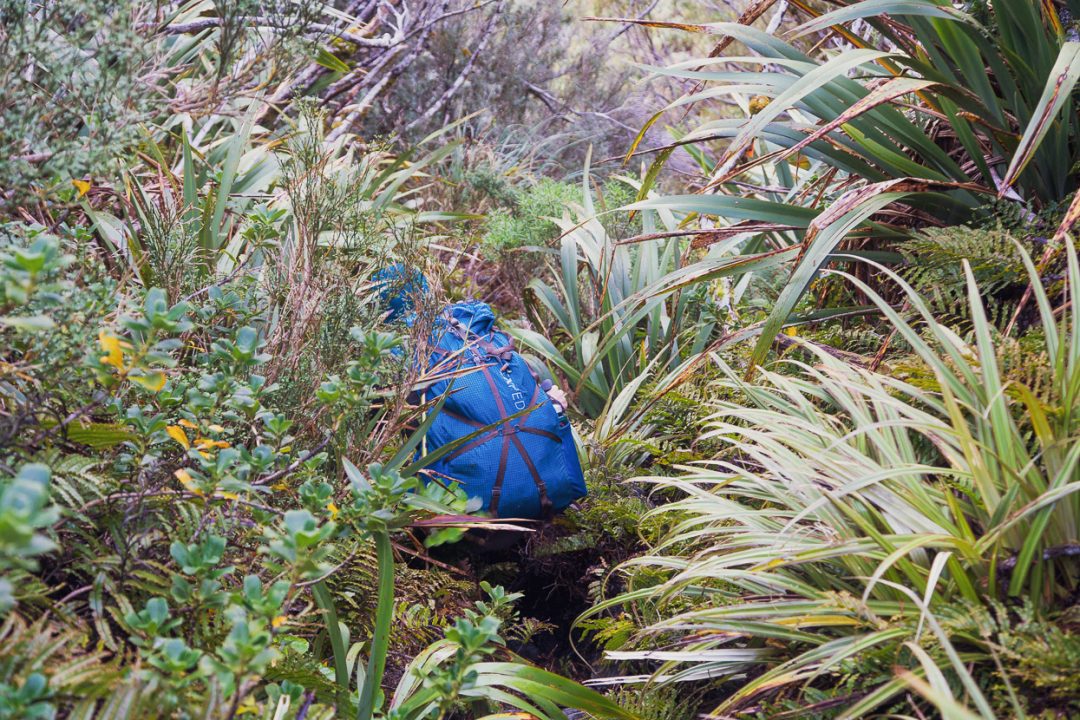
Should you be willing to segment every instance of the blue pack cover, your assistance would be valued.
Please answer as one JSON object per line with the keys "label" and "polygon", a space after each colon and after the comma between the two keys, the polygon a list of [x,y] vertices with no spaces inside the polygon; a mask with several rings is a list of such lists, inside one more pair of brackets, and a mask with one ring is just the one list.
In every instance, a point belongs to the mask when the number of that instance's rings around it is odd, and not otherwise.
{"label": "blue pack cover", "polygon": [[395,263],[376,272],[370,277],[378,289],[378,294],[384,310],[388,311],[385,319],[387,323],[401,322],[411,327],[415,319],[414,299],[428,293],[428,284],[424,275],[417,269],[408,267],[401,263]]}
{"label": "blue pack cover", "polygon": [[452,390],[426,435],[427,452],[477,432],[480,428],[499,423],[427,467],[445,482],[460,482],[468,495],[482,499],[484,509],[500,517],[541,518],[561,510],[587,493],[568,418],[557,411],[522,356],[514,350],[511,338],[495,328],[491,307],[479,301],[460,302],[446,309],[436,323],[429,369],[439,372],[473,369],[457,377],[438,381],[427,392],[427,398],[439,397],[449,386]]}

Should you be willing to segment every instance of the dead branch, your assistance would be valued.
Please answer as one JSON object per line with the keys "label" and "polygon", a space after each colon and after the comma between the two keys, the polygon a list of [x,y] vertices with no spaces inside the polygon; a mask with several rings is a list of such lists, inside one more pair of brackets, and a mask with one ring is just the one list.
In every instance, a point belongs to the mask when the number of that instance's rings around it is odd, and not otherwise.
{"label": "dead branch", "polygon": [[407,125],[406,130],[411,129],[434,116],[456,93],[465,82],[472,71],[476,60],[482,53],[493,33],[495,24],[504,7],[504,0],[498,1],[482,32],[479,42],[470,55],[464,67],[455,80],[425,112]]}

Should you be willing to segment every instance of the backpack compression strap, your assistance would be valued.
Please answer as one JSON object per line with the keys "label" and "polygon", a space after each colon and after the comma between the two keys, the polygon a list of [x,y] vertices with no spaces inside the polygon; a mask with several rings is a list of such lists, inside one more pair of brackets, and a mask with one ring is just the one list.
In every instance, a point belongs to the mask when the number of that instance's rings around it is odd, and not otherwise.
{"label": "backpack compression strap", "polygon": [[[558,441],[558,437],[545,431],[532,428],[522,427],[515,428],[504,425],[499,465],[489,507],[490,511],[496,516],[509,457],[509,448],[512,443],[524,462],[537,488],[540,500],[542,517],[547,519],[553,516],[553,506],[548,494],[546,484],[536,467],[524,445],[517,436],[518,431],[545,436]],[[540,387],[536,386],[530,403],[534,410],[541,406],[537,399]],[[497,392],[492,380],[488,374],[489,381],[492,385],[492,391]],[[487,376],[487,367],[483,369]],[[502,412],[501,398],[499,404]]]}
{"label": "backpack compression strap", "polygon": [[[477,366],[484,376],[495,400],[502,421],[499,428],[494,429],[455,451],[447,457],[449,461],[474,448],[484,444],[498,435],[502,436],[499,463],[488,509],[496,516],[509,461],[509,452],[511,443],[520,455],[537,488],[543,517],[550,518],[553,514],[553,505],[548,495],[546,484],[521,440],[515,436],[517,431],[542,436],[559,443],[562,439],[553,433],[535,428],[509,426],[506,420],[510,417],[488,364],[482,364]],[[469,332],[457,319],[450,318],[451,330],[464,342],[469,342],[468,337],[471,333],[476,339],[476,344],[485,355],[501,362],[504,370],[515,352],[512,337],[506,346],[497,347],[489,340]],[[539,385],[535,385],[530,403],[532,410],[526,414],[524,419],[541,406]],[[483,424],[454,412],[444,409],[450,416],[474,427],[481,428]]]}

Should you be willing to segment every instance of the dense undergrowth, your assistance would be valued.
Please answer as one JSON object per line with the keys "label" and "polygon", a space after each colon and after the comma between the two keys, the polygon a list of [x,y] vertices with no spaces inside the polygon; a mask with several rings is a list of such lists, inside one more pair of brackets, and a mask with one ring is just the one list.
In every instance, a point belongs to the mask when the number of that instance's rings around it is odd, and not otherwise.
{"label": "dense undergrowth", "polygon": [[[1078,298],[1080,8],[1074,0],[747,2],[736,19],[702,3],[481,3],[416,0],[341,2],[0,2],[0,239],[0,718],[608,718],[1066,718],[1080,713],[1080,308]],[[550,523],[492,524],[461,491],[425,481],[422,437],[440,402],[409,403],[432,379],[406,361],[423,349],[440,306],[473,295],[492,303],[524,352],[567,390],[591,494]],[[393,261],[424,271],[432,285],[411,327],[386,321],[373,274]],[[628,90],[629,56],[658,78],[651,91]]]}

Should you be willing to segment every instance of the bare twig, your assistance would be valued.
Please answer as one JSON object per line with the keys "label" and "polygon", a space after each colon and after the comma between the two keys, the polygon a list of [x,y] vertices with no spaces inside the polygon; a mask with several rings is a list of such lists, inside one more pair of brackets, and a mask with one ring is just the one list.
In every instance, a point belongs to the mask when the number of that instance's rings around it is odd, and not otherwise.
{"label": "bare twig", "polygon": [[[327,136],[327,141],[332,142],[351,130],[355,125],[367,112],[381,93],[402,73],[408,68],[424,49],[427,37],[435,23],[427,23],[423,27],[420,37],[411,44],[411,49],[397,60],[393,67],[375,82],[360,101],[354,105],[346,105],[341,111],[348,109],[349,113]],[[438,15],[445,16],[451,0],[442,0]],[[372,68],[368,70],[364,76],[364,82],[372,80],[374,76],[378,76],[378,71]],[[390,53],[400,54],[404,44],[391,49]],[[391,58],[383,58],[381,64],[385,67]],[[358,90],[365,86],[362,82]],[[330,91],[336,90],[332,85]]]}
{"label": "bare twig", "polygon": [[[218,495],[204,497],[192,492],[179,490],[163,490],[152,492],[144,492],[140,491],[115,493],[97,498],[82,505],[75,512],[84,513],[91,508],[111,502],[123,500],[141,500],[168,498],[174,498],[193,499],[201,497],[205,500],[215,499],[239,504],[273,514],[281,515],[283,511],[243,499]],[[66,522],[73,519],[69,516],[65,516],[51,525],[55,530]]]}
{"label": "bare twig", "polygon": [[[324,23],[308,23],[304,29],[309,33],[333,36],[364,47],[379,48],[389,48],[401,43],[407,38],[402,27],[396,27],[394,33],[385,33],[378,37],[369,37]],[[203,18],[185,23],[160,26],[152,23],[140,25],[140,29],[151,30],[160,34],[174,35],[195,33],[221,26],[225,23],[222,17]],[[286,29],[281,22],[262,16],[251,16],[239,19],[240,21],[254,27],[276,30]]]}
{"label": "bare twig", "polygon": [[457,92],[472,72],[476,60],[482,53],[493,33],[495,24],[504,7],[504,0],[498,0],[492,13],[482,31],[480,41],[472,51],[465,65],[454,81],[426,111],[407,125],[405,129],[409,130],[434,116]]}
{"label": "bare twig", "polygon": [[[333,129],[327,136],[327,141],[332,142],[351,130],[356,123],[364,116],[376,98],[389,84],[396,75],[392,71],[380,77],[382,78],[372,87],[368,91],[358,104],[352,105],[349,113],[344,120]],[[414,50],[406,56],[405,66],[420,53],[420,43]]]}
{"label": "bare twig", "polygon": [[433,19],[415,28],[406,34],[406,40],[417,34],[430,29],[435,25],[449,18],[460,15],[478,11],[495,2],[501,2],[501,0],[485,0],[485,2],[475,4],[453,11],[444,11]]}
{"label": "bare twig", "polygon": [[300,465],[310,459],[328,445],[332,438],[332,435],[327,435],[321,442],[304,455],[296,460],[288,466],[263,478],[259,478],[252,482],[252,485],[265,485],[270,483],[293,472],[300,467]]}
{"label": "bare twig", "polygon": [[525,86],[528,91],[539,99],[552,113],[557,113],[561,111],[558,106],[563,104],[558,99],[546,90],[530,82],[525,82]]}
{"label": "bare twig", "polygon": [[15,160],[34,164],[44,162],[48,160],[53,156],[54,152],[42,152],[38,153],[33,153],[14,157]]}

